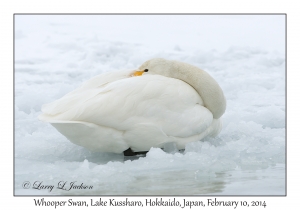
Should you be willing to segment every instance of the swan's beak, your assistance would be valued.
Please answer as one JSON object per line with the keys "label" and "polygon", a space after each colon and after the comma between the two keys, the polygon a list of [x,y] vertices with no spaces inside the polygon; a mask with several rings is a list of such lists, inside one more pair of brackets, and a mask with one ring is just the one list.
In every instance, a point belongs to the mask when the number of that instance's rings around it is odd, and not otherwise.
{"label": "swan's beak", "polygon": [[136,71],[131,75],[134,76],[140,76],[145,72],[143,71]]}

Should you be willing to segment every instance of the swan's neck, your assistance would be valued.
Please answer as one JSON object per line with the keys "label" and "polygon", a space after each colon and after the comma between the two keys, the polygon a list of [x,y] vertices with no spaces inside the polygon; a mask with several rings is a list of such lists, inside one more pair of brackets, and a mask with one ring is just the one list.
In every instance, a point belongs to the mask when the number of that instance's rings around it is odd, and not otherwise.
{"label": "swan's neck", "polygon": [[226,100],[222,90],[218,84],[209,74],[202,70],[194,66],[184,63],[178,62],[174,62],[172,67],[171,76],[178,79],[182,80],[189,84],[198,92],[202,99],[205,107],[209,109],[212,113],[214,118],[217,119],[221,117],[224,113],[226,108]]}

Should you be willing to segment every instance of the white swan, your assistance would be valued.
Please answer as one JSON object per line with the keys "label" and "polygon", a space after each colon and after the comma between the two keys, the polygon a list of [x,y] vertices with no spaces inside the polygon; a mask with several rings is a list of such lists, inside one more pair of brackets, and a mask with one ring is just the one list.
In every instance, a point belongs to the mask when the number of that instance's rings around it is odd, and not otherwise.
{"label": "white swan", "polygon": [[102,74],[91,79],[75,90],[69,93],[60,99],[49,104],[43,105],[39,119],[50,123],[73,143],[87,148],[92,151],[121,153],[129,148],[136,152],[141,151],[147,151],[152,147],[162,147],[167,143],[172,142],[176,143],[178,149],[184,149],[186,143],[200,140],[207,136],[215,136],[221,131],[221,123],[220,118],[225,111],[226,101],[222,90],[215,80],[206,72],[194,66],[180,62],[156,58],[145,62],[137,71],[121,71]]}

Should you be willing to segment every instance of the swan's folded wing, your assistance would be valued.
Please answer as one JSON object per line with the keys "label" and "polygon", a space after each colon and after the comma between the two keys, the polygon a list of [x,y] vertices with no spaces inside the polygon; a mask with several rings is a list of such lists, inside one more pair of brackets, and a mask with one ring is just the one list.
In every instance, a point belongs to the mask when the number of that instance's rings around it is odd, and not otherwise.
{"label": "swan's folded wing", "polygon": [[[123,140],[123,132],[117,130],[112,128],[96,125],[92,123],[83,122],[77,121],[58,121],[56,122],[52,121],[51,123],[55,128],[72,142],[76,144],[84,147],[92,151],[102,152],[106,152],[121,153],[129,147],[127,143]],[[109,141],[108,139],[111,139],[113,136],[113,141]]]}
{"label": "swan's folded wing", "polygon": [[134,71],[130,70],[127,70],[129,71],[124,71],[110,72],[99,75],[94,77],[87,81],[81,86],[73,91],[67,94],[60,99],[48,104],[43,105],[42,108],[42,112],[45,114],[53,116],[63,113],[83,102],[92,98],[99,93],[99,90],[109,84],[122,79],[130,77],[130,74]]}
{"label": "swan's folded wing", "polygon": [[[157,75],[147,75],[140,77],[129,77],[120,79],[101,86],[90,86],[84,89],[75,91],[57,101],[52,103],[51,108],[46,110],[44,114],[39,119],[53,123],[68,121],[73,121],[92,124],[97,126],[114,129],[116,133],[120,132],[124,141],[123,145],[127,145],[137,151],[149,149],[149,145],[156,146],[160,146],[164,143],[172,141],[178,142],[182,139],[188,138],[199,139],[212,124],[213,120],[212,113],[203,106],[203,101],[195,90],[188,84],[180,80],[165,77]],[[81,134],[83,135],[89,135],[89,131]],[[62,129],[58,130],[63,133]],[[106,140],[109,141],[108,135]],[[141,142],[149,142],[147,144]]]}

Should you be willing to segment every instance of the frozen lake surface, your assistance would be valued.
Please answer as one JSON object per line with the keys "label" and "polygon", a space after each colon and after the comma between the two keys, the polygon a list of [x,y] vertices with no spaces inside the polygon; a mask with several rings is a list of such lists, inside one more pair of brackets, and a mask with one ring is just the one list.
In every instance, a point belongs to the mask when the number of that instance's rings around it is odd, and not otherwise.
{"label": "frozen lake surface", "polygon": [[[285,57],[284,16],[112,16],[16,16],[15,21],[15,195],[285,195]],[[200,142],[189,143],[184,152],[171,151],[167,153],[157,148],[152,148],[146,156],[134,159],[126,158],[122,155],[103,153],[93,153],[70,142],[49,124],[40,121],[36,118],[41,112],[41,106],[61,97],[92,77],[105,72],[138,68],[143,62],[154,57],[159,57],[187,62],[203,69],[213,76],[221,86],[227,99],[227,109],[223,117],[223,129],[217,138],[207,138]],[[92,189],[67,189],[71,182],[88,187],[92,185]],[[57,189],[58,185],[66,189]],[[33,189],[33,187],[46,189]]]}

